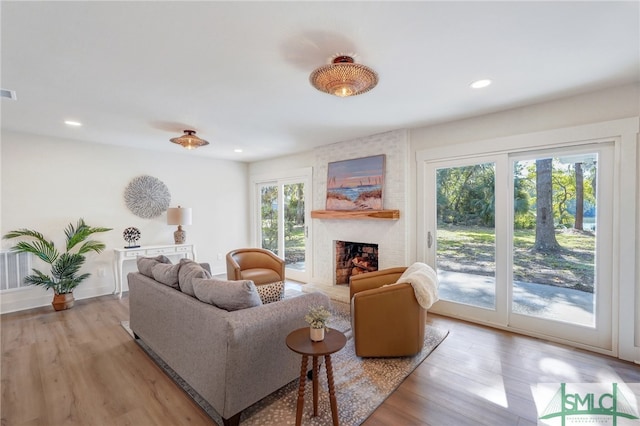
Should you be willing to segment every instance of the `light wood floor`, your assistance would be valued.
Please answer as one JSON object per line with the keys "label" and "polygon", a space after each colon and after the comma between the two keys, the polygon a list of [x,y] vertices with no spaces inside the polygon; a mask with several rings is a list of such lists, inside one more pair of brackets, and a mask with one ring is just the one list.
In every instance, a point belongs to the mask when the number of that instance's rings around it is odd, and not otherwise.
{"label": "light wood floor", "polygon": [[[107,296],[77,302],[73,309],[56,313],[49,307],[2,315],[1,320],[1,420],[3,425],[207,425],[214,424],[143,352],[121,327],[120,322],[128,319],[128,300],[126,295],[122,298]],[[611,358],[430,314],[429,323],[451,331],[445,340],[365,422],[365,426],[388,425],[536,425],[537,414],[531,387],[543,382],[640,382],[640,367]]]}

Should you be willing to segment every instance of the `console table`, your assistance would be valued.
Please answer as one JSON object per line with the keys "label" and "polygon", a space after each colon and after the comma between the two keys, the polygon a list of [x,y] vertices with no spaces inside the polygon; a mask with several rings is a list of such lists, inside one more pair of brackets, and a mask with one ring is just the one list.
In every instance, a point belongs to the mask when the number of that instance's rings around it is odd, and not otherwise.
{"label": "console table", "polygon": [[121,298],[123,290],[123,264],[127,261],[135,261],[139,256],[148,257],[154,257],[160,255],[170,256],[173,255],[179,255],[185,258],[189,258],[195,261],[196,255],[195,246],[192,244],[182,244],[178,245],[165,245],[143,246],[128,249],[126,248],[118,248],[114,249],[114,257],[113,264],[115,285],[113,294],[119,293]]}

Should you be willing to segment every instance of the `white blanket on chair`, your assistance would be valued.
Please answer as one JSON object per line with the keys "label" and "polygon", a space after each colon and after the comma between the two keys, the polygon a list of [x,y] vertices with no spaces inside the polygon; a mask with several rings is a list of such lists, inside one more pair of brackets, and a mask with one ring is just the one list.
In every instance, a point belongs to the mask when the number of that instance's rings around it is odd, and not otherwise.
{"label": "white blanket on chair", "polygon": [[439,284],[436,272],[431,267],[424,263],[417,262],[407,268],[406,270],[398,280],[397,283],[410,283],[412,286],[417,300],[421,307],[428,310],[435,302],[439,300],[438,295],[438,288]]}

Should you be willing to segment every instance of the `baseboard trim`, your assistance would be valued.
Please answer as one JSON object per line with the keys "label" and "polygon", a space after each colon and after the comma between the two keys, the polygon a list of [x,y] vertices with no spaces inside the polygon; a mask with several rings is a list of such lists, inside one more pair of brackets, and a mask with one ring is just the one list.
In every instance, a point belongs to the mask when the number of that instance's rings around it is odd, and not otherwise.
{"label": "baseboard trim", "polygon": [[[51,304],[53,299],[53,291],[48,291],[43,294],[43,289],[35,287],[28,287],[20,291],[12,291],[1,294],[0,309],[0,314],[15,312],[52,305]],[[106,295],[113,294],[113,286],[105,285],[98,287],[92,287],[82,288],[82,285],[74,291],[74,299],[79,300],[86,299]]]}

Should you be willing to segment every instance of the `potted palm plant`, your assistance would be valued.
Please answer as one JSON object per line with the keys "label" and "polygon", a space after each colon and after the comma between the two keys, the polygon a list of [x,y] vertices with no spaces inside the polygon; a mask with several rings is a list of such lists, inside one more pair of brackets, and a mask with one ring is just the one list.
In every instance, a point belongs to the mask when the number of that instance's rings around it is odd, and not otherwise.
{"label": "potted palm plant", "polygon": [[72,308],[74,302],[73,291],[80,283],[90,276],[90,273],[78,274],[85,261],[85,254],[92,251],[98,253],[104,250],[105,244],[101,242],[88,239],[92,234],[111,230],[111,228],[95,227],[89,227],[81,217],[75,226],[71,222],[65,230],[66,240],[66,250],[62,253],[57,249],[52,241],[47,241],[41,233],[33,230],[21,229],[9,232],[2,237],[6,239],[25,237],[32,241],[20,241],[10,249],[15,252],[30,253],[36,256],[51,266],[50,276],[33,267],[33,274],[25,277],[25,284],[41,286],[54,291],[53,306],[56,311]]}

